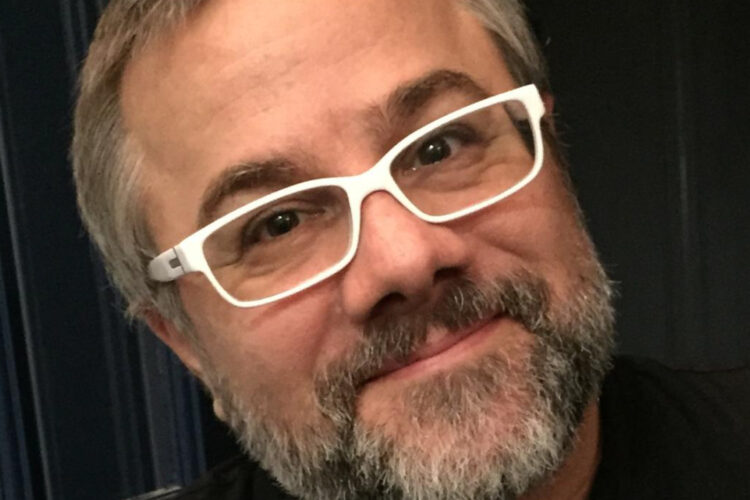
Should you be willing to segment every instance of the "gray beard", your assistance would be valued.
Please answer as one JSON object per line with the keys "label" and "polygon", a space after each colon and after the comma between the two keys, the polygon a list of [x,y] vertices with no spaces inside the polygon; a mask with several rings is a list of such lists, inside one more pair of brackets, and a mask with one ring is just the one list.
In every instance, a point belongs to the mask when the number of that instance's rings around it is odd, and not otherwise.
{"label": "gray beard", "polygon": [[[514,499],[557,471],[568,454],[586,406],[598,395],[602,381],[609,368],[613,342],[613,316],[610,286],[603,271],[596,263],[574,294],[552,309],[546,281],[525,271],[479,286],[465,279],[456,279],[427,314],[383,315],[367,324],[362,340],[350,354],[332,364],[316,378],[316,400],[328,426],[287,428],[269,419],[255,418],[252,405],[234,396],[227,382],[212,369],[206,384],[226,411],[227,419],[246,451],[290,493],[304,499],[336,500],[357,499],[441,499],[450,500]],[[398,416],[408,424],[409,437],[424,436],[414,441],[362,423],[356,416],[356,402],[362,387],[390,360],[405,359],[424,342],[429,328],[436,327],[453,331],[499,315],[515,320],[533,335],[530,357],[521,361],[523,377],[519,381],[518,362],[493,352],[470,364],[413,384],[400,398],[406,413]],[[500,400],[512,398],[523,394],[529,401],[518,415],[508,435],[495,441],[487,432]],[[440,441],[439,446],[419,446],[425,440]]]}

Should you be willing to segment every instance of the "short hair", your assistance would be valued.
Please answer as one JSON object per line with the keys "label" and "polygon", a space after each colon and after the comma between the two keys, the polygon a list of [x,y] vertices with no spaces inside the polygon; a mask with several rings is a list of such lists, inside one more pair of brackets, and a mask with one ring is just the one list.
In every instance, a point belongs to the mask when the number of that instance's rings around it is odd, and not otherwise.
{"label": "short hair", "polygon": [[[185,334],[191,330],[191,324],[183,308],[174,283],[155,283],[147,276],[147,264],[157,251],[140,201],[144,189],[139,183],[142,162],[137,146],[124,128],[121,106],[121,84],[125,67],[149,41],[170,33],[206,0],[111,0],[100,18],[81,73],[74,119],[74,134],[71,152],[79,208],[82,220],[102,256],[108,275],[125,300],[129,317],[140,317],[146,310],[153,309],[174,322]],[[549,88],[545,63],[519,0],[460,0],[485,26],[504,58],[511,75],[518,85],[534,83],[544,92]]]}

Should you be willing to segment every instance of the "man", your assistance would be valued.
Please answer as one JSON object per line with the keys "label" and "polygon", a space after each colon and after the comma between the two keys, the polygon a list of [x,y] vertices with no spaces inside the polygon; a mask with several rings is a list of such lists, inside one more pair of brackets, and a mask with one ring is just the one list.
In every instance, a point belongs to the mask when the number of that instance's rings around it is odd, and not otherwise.
{"label": "man", "polygon": [[[724,377],[707,383],[647,365],[618,367],[599,398],[614,343],[610,287],[583,225],[554,133],[552,101],[541,58],[516,1],[402,0],[287,2],[248,0],[113,1],[101,21],[82,76],[73,151],[81,212],[133,314],[143,319],[209,389],[216,413],[232,427],[254,463],[235,461],[186,492],[184,498],[553,498],[710,498],[750,494],[744,472],[749,449],[745,422],[732,406],[693,405],[698,389],[729,386]],[[658,441],[661,429],[673,432],[649,448],[616,442],[632,435]],[[641,383],[657,378],[664,394],[640,398]],[[716,434],[683,421],[714,414]],[[619,413],[629,408],[645,418],[631,428]],[[683,414],[669,404],[676,395],[691,403]],[[688,440],[685,465],[674,451]],[[695,489],[710,479],[710,490]]]}

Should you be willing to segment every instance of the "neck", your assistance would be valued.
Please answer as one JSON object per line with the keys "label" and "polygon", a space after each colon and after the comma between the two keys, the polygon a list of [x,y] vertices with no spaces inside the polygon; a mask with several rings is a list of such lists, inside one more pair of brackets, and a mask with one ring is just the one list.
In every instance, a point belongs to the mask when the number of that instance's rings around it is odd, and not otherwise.
{"label": "neck", "polygon": [[600,436],[599,408],[597,402],[592,402],[586,409],[573,444],[573,448],[560,469],[549,479],[522,497],[522,500],[539,500],[553,498],[557,500],[585,500],[588,496],[600,459],[600,448],[599,444]]}

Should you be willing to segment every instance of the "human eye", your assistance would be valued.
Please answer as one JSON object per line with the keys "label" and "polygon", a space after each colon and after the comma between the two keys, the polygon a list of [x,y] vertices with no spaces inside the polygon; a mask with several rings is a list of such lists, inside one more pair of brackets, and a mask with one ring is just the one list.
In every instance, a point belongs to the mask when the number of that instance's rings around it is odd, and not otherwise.
{"label": "human eye", "polygon": [[291,237],[295,231],[301,230],[300,226],[305,224],[310,218],[316,216],[319,211],[314,207],[308,204],[287,205],[270,208],[256,215],[246,223],[242,229],[240,240],[241,249],[245,251],[257,245],[269,244],[287,237]]}
{"label": "human eye", "polygon": [[400,166],[403,171],[417,171],[426,167],[457,160],[466,152],[466,148],[481,142],[481,136],[475,129],[466,124],[453,123],[432,133],[407,150],[402,157]]}
{"label": "human eye", "polygon": [[271,269],[278,269],[292,262],[303,261],[318,244],[340,234],[349,234],[344,229],[349,211],[345,192],[337,188],[326,186],[292,194],[263,204],[237,216],[220,227],[205,240],[204,253],[212,270],[240,265],[249,266],[257,272],[265,272]]}

